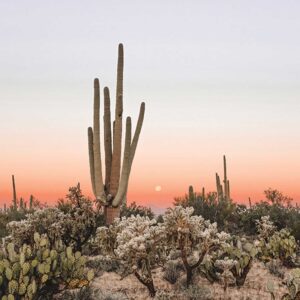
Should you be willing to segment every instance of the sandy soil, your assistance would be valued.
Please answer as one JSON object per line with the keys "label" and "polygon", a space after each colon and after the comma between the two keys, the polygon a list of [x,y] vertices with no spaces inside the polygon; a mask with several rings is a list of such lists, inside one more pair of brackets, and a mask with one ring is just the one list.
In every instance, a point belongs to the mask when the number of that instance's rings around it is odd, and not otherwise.
{"label": "sandy soil", "polygon": [[[273,276],[263,264],[256,262],[250,271],[243,287],[239,289],[237,288],[228,288],[226,296],[221,285],[216,283],[210,284],[206,279],[199,276],[195,277],[194,284],[208,288],[211,294],[210,299],[219,300],[223,299],[232,300],[270,300],[271,298],[270,294],[266,289],[267,280],[273,280],[276,292],[275,296],[278,300],[287,290],[280,278]],[[149,297],[147,289],[132,275],[120,280],[121,277],[117,274],[113,272],[105,272],[100,276],[95,278],[92,285],[106,293],[113,294],[117,292],[122,292],[127,295],[128,299],[142,300],[153,299]],[[154,283],[157,291],[173,292],[174,296],[172,299],[184,300],[188,299],[184,292],[180,286],[184,280],[184,273],[174,286],[164,279],[162,269],[157,269],[153,271]]]}

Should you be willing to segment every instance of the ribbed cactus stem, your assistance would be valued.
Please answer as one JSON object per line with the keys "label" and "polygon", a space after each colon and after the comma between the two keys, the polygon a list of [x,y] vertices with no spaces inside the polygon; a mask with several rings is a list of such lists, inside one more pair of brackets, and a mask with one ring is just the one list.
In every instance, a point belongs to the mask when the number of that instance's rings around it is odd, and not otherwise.
{"label": "ribbed cactus stem", "polygon": [[29,209],[32,210],[33,208],[33,199],[34,199],[33,195],[30,195],[29,204]]}
{"label": "ribbed cactus stem", "polygon": [[189,186],[189,191],[188,196],[190,200],[194,198],[194,190],[192,185]]}
{"label": "ribbed cactus stem", "polygon": [[119,45],[118,54],[117,79],[116,97],[115,118],[113,144],[112,160],[111,175],[110,192],[114,197],[117,192],[119,184],[121,164],[121,153],[122,131],[122,125],[123,103],[123,76],[124,60],[124,56],[123,45],[121,44]]}
{"label": "ribbed cactus stem", "polygon": [[105,161],[105,185],[107,193],[110,193],[110,180],[111,176],[112,156],[112,143],[111,124],[111,120],[110,101],[110,97],[109,90],[106,86],[104,89],[104,139]]}
{"label": "ribbed cactus stem", "polygon": [[4,211],[6,214],[7,208],[6,203],[4,203]]}
{"label": "ribbed cactus stem", "polygon": [[138,119],[134,136],[132,140],[130,154],[130,169],[132,166],[132,164],[135,154],[139,138],[143,123],[145,111],[145,104],[143,101],[140,106],[139,116]]}
{"label": "ribbed cactus stem", "polygon": [[223,161],[224,175],[224,181],[223,179],[224,184],[225,198],[226,199],[230,198],[228,196],[228,189],[227,174],[226,158],[225,154],[223,157]]}
{"label": "ribbed cactus stem", "polygon": [[223,199],[223,189],[221,183],[220,177],[219,176],[217,172],[216,175],[216,183],[217,189],[218,199],[219,201]]}
{"label": "ribbed cactus stem", "polygon": [[94,148],[93,135],[93,130],[90,126],[88,129],[88,142],[89,158],[90,174],[92,186],[92,189],[95,196],[96,196],[95,181],[95,174],[94,157],[94,153],[93,146]]}
{"label": "ribbed cactus stem", "polygon": [[17,210],[17,199],[16,188],[14,175],[12,175],[12,179],[13,191],[13,209],[16,210]]}
{"label": "ribbed cactus stem", "polygon": [[113,206],[117,206],[121,203],[124,203],[124,199],[126,195],[128,182],[130,173],[130,156],[131,136],[131,118],[127,116],[126,123],[125,144],[124,150],[123,161],[122,170],[119,187],[116,195],[113,202]]}
{"label": "ribbed cactus stem", "polygon": [[202,199],[205,200],[205,188],[203,186],[202,191]]}
{"label": "ribbed cactus stem", "polygon": [[230,197],[230,183],[228,179],[227,181],[227,198],[229,201]]}
{"label": "ribbed cactus stem", "polygon": [[100,144],[100,98],[99,79],[96,78],[94,81],[94,112],[93,135],[93,143],[94,165],[94,176],[95,188],[96,196],[97,200],[103,201],[104,195],[104,189],[102,173],[101,153]]}
{"label": "ribbed cactus stem", "polygon": [[23,209],[24,207],[24,201],[22,197],[20,199],[20,208]]}

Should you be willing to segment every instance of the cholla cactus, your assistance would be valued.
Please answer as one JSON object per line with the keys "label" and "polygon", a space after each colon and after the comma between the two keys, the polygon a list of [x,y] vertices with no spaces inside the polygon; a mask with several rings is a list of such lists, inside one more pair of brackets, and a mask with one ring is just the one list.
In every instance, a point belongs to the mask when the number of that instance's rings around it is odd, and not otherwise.
{"label": "cholla cactus", "polygon": [[165,229],[162,224],[157,224],[155,219],[150,220],[148,217],[142,217],[138,215],[127,218],[117,219],[115,221],[109,228],[103,227],[98,228],[97,233],[97,240],[100,245],[104,245],[107,254],[112,256],[118,259],[125,269],[124,276],[130,274],[134,274],[140,282],[148,288],[150,296],[154,297],[156,293],[152,277],[152,269],[166,259]]}
{"label": "cholla cactus", "polygon": [[274,222],[270,221],[270,216],[262,216],[260,220],[256,220],[258,235],[259,233],[259,238],[265,239],[265,240],[269,237],[275,232],[276,228],[273,223]]}
{"label": "cholla cactus", "polygon": [[62,239],[66,246],[70,245],[76,250],[81,251],[84,244],[86,244],[90,237],[95,234],[97,227],[96,223],[96,219],[97,215],[93,208],[93,203],[82,195],[79,182],[76,187],[71,187],[67,196],[68,200],[64,203],[67,204],[67,208],[65,212],[65,217],[60,223],[62,227]]}
{"label": "cholla cactus", "polygon": [[[217,224],[215,223],[211,224],[210,221],[204,220],[204,218],[200,216],[192,216],[194,209],[191,207],[184,208],[180,206],[176,206],[175,208],[169,208],[164,215],[164,222],[166,230],[167,242],[174,249],[179,249],[181,253],[181,257],[187,274],[187,286],[189,286],[192,280],[193,270],[200,266],[206,254],[207,254],[221,246],[221,245],[226,243],[229,238],[228,234],[224,232],[219,233],[217,229]],[[191,262],[190,258],[194,255],[196,255],[196,262]]]}
{"label": "cholla cactus", "polygon": [[34,299],[41,295],[45,296],[49,291],[58,287],[58,284],[63,284],[68,288],[73,288],[88,285],[93,276],[92,272],[86,273],[84,270],[85,262],[85,258],[81,256],[80,252],[73,253],[71,248],[65,248],[62,244],[57,242],[55,247],[51,247],[49,240],[46,235],[41,235],[34,233],[34,244],[31,246],[25,244],[19,247],[12,243],[5,245],[0,252],[0,296],[3,299]]}
{"label": "cholla cactus", "polygon": [[39,209],[30,214],[27,215],[25,220],[17,221],[13,221],[7,224],[7,229],[11,235],[12,239],[16,245],[20,246],[25,243],[29,245],[34,245],[34,232],[38,232],[40,234],[47,234],[47,236],[51,245],[54,245],[57,240],[61,239],[63,232],[63,227],[66,220],[66,215],[56,208],[45,208],[43,209]]}
{"label": "cholla cactus", "polygon": [[230,243],[227,243],[216,251],[210,255],[209,255],[204,264],[204,272],[208,280],[212,281],[211,282],[220,280],[220,273],[222,279],[223,273],[223,268],[220,268],[218,261],[222,261],[226,256],[230,260],[235,261],[234,265],[230,269],[231,274],[234,279],[234,285],[239,287],[243,285],[252,266],[253,260],[256,257],[258,249],[251,243],[249,243],[245,238],[237,239],[235,238],[230,241]]}
{"label": "cholla cactus", "polygon": [[221,277],[223,281],[224,287],[224,291],[226,292],[228,285],[235,282],[235,279],[232,272],[231,271],[238,263],[238,261],[236,260],[230,259],[227,257],[223,258],[225,259],[216,260],[215,262],[215,266],[219,268],[223,271],[221,275]]}

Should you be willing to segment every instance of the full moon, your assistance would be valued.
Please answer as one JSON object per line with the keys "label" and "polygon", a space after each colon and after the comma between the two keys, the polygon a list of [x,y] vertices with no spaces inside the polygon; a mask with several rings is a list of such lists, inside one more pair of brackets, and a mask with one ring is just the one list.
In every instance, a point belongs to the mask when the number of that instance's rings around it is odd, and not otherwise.
{"label": "full moon", "polygon": [[155,186],[155,191],[158,192],[162,190],[162,187],[160,185],[156,185],[158,186]]}

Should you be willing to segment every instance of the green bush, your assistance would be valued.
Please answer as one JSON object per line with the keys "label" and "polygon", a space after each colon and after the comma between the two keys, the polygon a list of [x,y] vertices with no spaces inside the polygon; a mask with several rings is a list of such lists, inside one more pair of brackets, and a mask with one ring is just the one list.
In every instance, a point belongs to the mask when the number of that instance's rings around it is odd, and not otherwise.
{"label": "green bush", "polygon": [[124,206],[124,204],[121,208],[120,217],[129,217],[132,215],[136,216],[139,215],[143,217],[148,217],[151,219],[155,218],[154,217],[154,214],[150,208],[138,205],[134,202],[133,202],[128,206]]}

